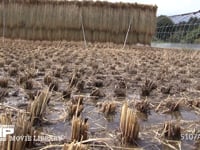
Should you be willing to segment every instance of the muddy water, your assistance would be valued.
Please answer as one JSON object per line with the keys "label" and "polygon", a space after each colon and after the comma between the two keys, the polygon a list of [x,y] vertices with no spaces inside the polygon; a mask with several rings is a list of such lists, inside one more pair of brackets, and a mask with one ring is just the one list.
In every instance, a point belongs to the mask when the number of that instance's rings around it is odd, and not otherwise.
{"label": "muddy water", "polygon": [[[200,96],[197,86],[200,82],[200,78],[199,74],[200,68],[200,53],[191,51],[186,51],[148,48],[146,47],[129,47],[125,50],[121,50],[121,45],[103,44],[89,45],[87,50],[82,48],[82,43],[64,42],[46,42],[14,41],[11,40],[1,45],[2,57],[8,62],[3,66],[0,77],[9,77],[9,86],[8,88],[9,94],[1,99],[1,104],[23,110],[28,110],[29,105],[32,101],[28,95],[29,92],[40,90],[47,87],[44,83],[44,75],[49,74],[57,79],[59,84],[59,91],[52,91],[51,99],[45,114],[45,119],[49,121],[37,127],[43,133],[55,135],[61,135],[65,137],[67,141],[70,141],[71,129],[71,119],[62,119],[68,112],[67,108],[74,95],[84,95],[84,109],[81,114],[82,118],[88,118],[89,126],[88,138],[111,138],[107,142],[112,146],[121,146],[119,126],[120,122],[120,112],[123,104],[126,100],[132,110],[136,111],[134,104],[138,102],[146,99],[150,102],[151,106],[150,114],[146,116],[138,112],[138,117],[140,124],[141,131],[137,143],[138,147],[146,149],[164,149],[162,143],[154,137],[161,138],[155,134],[157,132],[162,131],[164,122],[174,120],[180,123],[184,132],[189,132],[186,130],[195,128],[199,131],[199,115],[185,103],[181,101],[180,111],[171,113],[162,113],[163,106],[157,113],[155,110],[159,103],[169,98],[176,103],[179,99],[198,100]],[[73,87],[71,98],[62,99],[62,91],[69,86],[69,79],[74,71],[81,68],[83,73],[80,79],[86,82],[84,92],[77,92],[77,87]],[[38,74],[32,78],[34,85],[32,90],[25,89],[23,84],[18,84],[17,81],[21,73],[27,73],[23,70],[31,67],[37,67]],[[97,99],[93,99],[89,96],[92,91],[87,86],[92,84],[92,88],[96,88],[92,83],[99,78],[103,80],[103,87],[99,88],[105,93],[105,97]],[[96,104],[105,101],[115,101],[117,104],[116,112],[107,116],[100,111]],[[148,97],[141,96],[141,89],[144,83],[147,78],[156,83],[157,87]],[[117,97],[113,91],[121,80],[124,80],[126,84],[126,96],[122,98]],[[198,149],[198,145],[193,141],[182,140],[182,149]],[[20,65],[16,68],[20,70],[18,75],[14,76],[10,76],[9,69],[14,66],[16,61]],[[60,77],[55,77],[53,73],[56,67],[67,68],[64,72],[63,68]],[[166,94],[162,93],[160,89],[172,86],[170,93]],[[18,90],[18,96],[12,95]],[[40,53],[38,56],[38,49],[40,49]],[[29,61],[31,57],[33,61]],[[131,147],[129,145],[124,147]]]}

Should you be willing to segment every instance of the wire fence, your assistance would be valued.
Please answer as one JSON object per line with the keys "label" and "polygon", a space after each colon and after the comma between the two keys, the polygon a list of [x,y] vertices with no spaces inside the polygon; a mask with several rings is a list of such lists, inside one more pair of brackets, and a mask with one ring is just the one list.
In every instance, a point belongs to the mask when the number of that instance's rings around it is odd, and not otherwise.
{"label": "wire fence", "polygon": [[154,40],[166,42],[177,43],[196,43],[200,44],[200,10],[198,11],[181,14],[170,16],[162,16],[162,15],[157,18],[157,24],[156,33],[154,37]]}
{"label": "wire fence", "polygon": [[186,23],[182,24],[176,24],[172,25],[162,26],[156,28],[156,33],[154,37],[154,41],[170,42],[175,43],[200,43],[200,23],[189,24],[185,24]]}

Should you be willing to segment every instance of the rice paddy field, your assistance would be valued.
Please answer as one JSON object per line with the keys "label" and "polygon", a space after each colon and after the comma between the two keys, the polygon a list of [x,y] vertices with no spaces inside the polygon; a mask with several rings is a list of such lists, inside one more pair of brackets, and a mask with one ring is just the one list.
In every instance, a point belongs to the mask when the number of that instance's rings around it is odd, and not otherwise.
{"label": "rice paddy field", "polygon": [[4,141],[0,142],[1,149],[35,149],[95,149],[115,150],[119,149],[128,150],[132,149],[159,150],[174,150],[178,149],[187,150],[198,150],[200,146],[200,55],[200,51],[196,50],[184,50],[153,48],[142,46],[127,46],[122,50],[123,45],[119,45],[108,43],[88,43],[85,49],[83,42],[75,42],[57,41],[53,42],[43,41],[33,41],[0,39],[0,124],[15,125],[15,136],[28,135],[37,137],[42,135],[47,137],[58,136],[62,137],[61,139],[48,141],[38,140],[25,141],[19,142],[9,141],[9,137]]}

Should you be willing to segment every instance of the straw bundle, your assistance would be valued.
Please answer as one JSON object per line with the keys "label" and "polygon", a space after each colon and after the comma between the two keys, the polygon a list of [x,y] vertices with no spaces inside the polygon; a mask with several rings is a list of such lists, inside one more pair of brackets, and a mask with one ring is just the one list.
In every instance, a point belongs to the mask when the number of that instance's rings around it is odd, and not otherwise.
{"label": "straw bundle", "polygon": [[88,128],[89,126],[87,122],[87,119],[84,120],[84,121],[79,118],[80,117],[74,116],[72,120],[72,124],[71,135],[71,140],[74,141],[78,141],[87,140],[88,138],[88,134],[87,136],[88,130]]}
{"label": "straw bundle", "polygon": [[104,113],[106,115],[112,114],[115,113],[116,109],[117,106],[115,102],[106,102],[106,101],[102,103],[99,103],[96,105],[100,107],[100,111]]}
{"label": "straw bundle", "polygon": [[[105,28],[106,30],[106,26],[107,27],[109,22],[109,18],[107,18],[108,14],[110,14],[110,9],[108,7],[104,6],[102,10],[101,26],[100,29],[102,32]],[[103,18],[104,18],[104,19],[103,20]]]}
{"label": "straw bundle", "polygon": [[133,9],[129,19],[130,19],[131,23],[132,23],[132,25],[130,29],[130,31],[134,33],[138,33],[138,31],[137,31],[140,25],[139,23],[140,23],[138,20],[139,13],[139,9],[135,8],[136,9]]}
{"label": "straw bundle", "polygon": [[71,118],[76,115],[79,116],[80,116],[81,112],[83,111],[84,107],[81,103],[80,105],[78,104],[70,104],[68,107],[68,114],[69,118]]}
{"label": "straw bundle", "polygon": [[31,147],[33,143],[34,134],[34,130],[33,129],[30,120],[29,122],[25,114],[20,114],[19,112],[17,119],[15,127],[15,131],[13,137],[21,136],[28,137],[29,135],[30,139],[29,140],[24,138],[23,140],[15,141],[9,141],[8,147],[11,149],[16,150],[21,150],[26,148],[24,147]]}
{"label": "straw bundle", "polygon": [[156,82],[155,84],[153,81],[146,79],[144,83],[141,88],[141,96],[149,96],[151,92],[157,88]]}
{"label": "straw bundle", "polygon": [[146,100],[144,100],[140,102],[137,102],[135,106],[138,111],[145,114],[150,114],[150,103]]}
{"label": "straw bundle", "polygon": [[166,139],[171,140],[180,140],[181,138],[181,129],[179,124],[176,124],[172,122],[166,122],[165,124],[164,122],[163,134]]}
{"label": "straw bundle", "polygon": [[[12,114],[1,114],[0,119],[0,124],[3,125],[11,125],[12,124],[11,115]],[[6,150],[8,146],[8,141],[6,138],[6,141],[2,141],[4,140],[0,141],[0,148],[4,150]]]}
{"label": "straw bundle", "polygon": [[84,108],[83,103],[83,97],[81,96],[75,96],[77,97],[73,97],[72,102],[69,104],[68,109],[68,115],[69,119],[73,118],[73,116],[79,117]]}
{"label": "straw bundle", "polygon": [[[25,114],[19,113],[17,117],[16,124],[15,122],[14,132],[12,136],[8,136],[6,140],[5,141],[1,141],[0,144],[1,149],[6,150],[21,150],[26,148],[24,147],[31,147],[33,142],[34,130],[32,128],[31,124],[28,120]],[[2,114],[0,118],[0,123],[4,125],[11,125],[11,115],[7,114]],[[24,138],[19,140],[16,139],[17,136],[21,136],[22,138],[24,135]],[[28,137],[29,135],[30,139],[25,139],[25,137]]]}
{"label": "straw bundle", "polygon": [[134,33],[136,34],[130,34],[127,40],[128,45],[129,44],[133,43],[137,43],[138,42],[138,38],[136,37],[138,37],[138,33]]}
{"label": "straw bundle", "polygon": [[45,111],[50,97],[49,90],[50,89],[46,89],[42,91],[41,92],[41,93],[35,97],[34,101],[31,103],[30,114],[31,112],[30,116],[31,124],[34,125],[41,121],[42,118]]}
{"label": "straw bundle", "polygon": [[[130,25],[130,29],[127,43],[133,44],[138,42],[146,44],[150,43],[152,36],[155,30],[156,18],[156,13],[157,7],[155,6],[124,3],[95,2],[91,1],[45,1],[39,0],[35,1],[15,0],[9,0],[11,1],[6,1],[4,7],[0,2],[0,7],[1,17],[5,16],[5,36],[12,38],[19,38],[37,40],[63,40],[63,39],[71,41],[71,40],[78,41],[83,40],[82,27],[84,28],[86,35],[86,40],[91,41],[108,42],[123,43],[125,38],[126,33]],[[3,31],[3,17],[0,20],[0,30]],[[0,33],[2,36],[2,31]]]}
{"label": "straw bundle", "polygon": [[[3,26],[3,7],[4,6],[0,5],[0,15],[1,13],[0,18],[0,28],[4,27]],[[1,34],[2,34],[2,33],[1,32]]]}
{"label": "straw bundle", "polygon": [[11,121],[11,114],[7,113],[8,114],[1,114],[0,119],[0,124],[5,125],[11,125],[12,124]]}
{"label": "straw bundle", "polygon": [[137,140],[139,132],[139,124],[137,118],[136,113],[135,113],[129,108],[128,107],[127,103],[125,103],[122,108],[121,112],[120,125],[120,129],[122,133],[122,141],[126,143],[126,142],[129,143],[133,143]]}

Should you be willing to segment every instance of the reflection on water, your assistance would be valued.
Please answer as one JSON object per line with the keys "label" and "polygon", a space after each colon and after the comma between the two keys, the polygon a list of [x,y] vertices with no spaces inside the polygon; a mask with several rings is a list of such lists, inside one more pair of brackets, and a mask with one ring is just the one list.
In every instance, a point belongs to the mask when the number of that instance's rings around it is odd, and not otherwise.
{"label": "reflection on water", "polygon": [[163,123],[167,121],[176,120],[189,120],[187,121],[197,120],[199,116],[193,111],[187,111],[181,110],[183,111],[178,111],[170,113],[160,114],[153,111],[151,111],[151,115],[145,116],[144,114],[142,115],[139,113],[137,114],[139,119],[142,121],[142,124],[147,125],[152,125],[156,123],[154,122],[159,123]]}
{"label": "reflection on water", "polygon": [[152,48],[153,47],[164,48],[170,48],[185,49],[189,49],[200,50],[200,44],[191,44],[177,43],[153,43],[155,42],[151,43]]}

